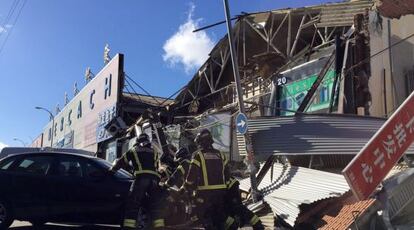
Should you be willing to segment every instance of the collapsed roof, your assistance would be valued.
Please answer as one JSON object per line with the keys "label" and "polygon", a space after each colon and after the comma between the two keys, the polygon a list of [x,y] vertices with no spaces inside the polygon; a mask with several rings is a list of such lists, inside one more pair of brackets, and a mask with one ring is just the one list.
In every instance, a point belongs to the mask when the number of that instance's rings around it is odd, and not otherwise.
{"label": "collapsed roof", "polygon": [[[329,47],[334,43],[336,35],[343,36],[354,23],[354,15],[363,14],[374,4],[371,0],[356,1],[339,3],[333,3],[315,6],[287,9],[274,10],[249,14],[244,14],[239,17],[233,28],[236,49],[242,82],[242,86],[246,90],[247,84],[253,82],[253,84],[263,84],[263,88],[269,87],[269,83],[261,80],[270,78],[276,74],[292,67],[310,60],[315,55],[322,51],[324,47]],[[174,110],[183,113],[201,113],[209,109],[222,107],[233,102],[234,93],[233,76],[227,37],[225,35],[216,45],[211,52],[207,61],[201,66],[187,86],[175,99]]]}

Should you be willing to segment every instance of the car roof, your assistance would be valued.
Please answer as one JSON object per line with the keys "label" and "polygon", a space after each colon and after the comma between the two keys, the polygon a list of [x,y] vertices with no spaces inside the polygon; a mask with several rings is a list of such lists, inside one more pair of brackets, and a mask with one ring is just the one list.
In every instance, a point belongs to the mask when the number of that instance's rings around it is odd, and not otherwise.
{"label": "car roof", "polygon": [[6,147],[1,150],[0,155],[0,159],[8,156],[11,155],[23,154],[28,153],[46,153],[48,152],[61,153],[76,154],[86,156],[91,156],[95,155],[95,153],[83,150],[77,149],[72,149],[54,148],[46,147],[42,148],[26,147]]}
{"label": "car roof", "polygon": [[16,156],[34,156],[38,155],[49,156],[72,156],[84,158],[89,159],[97,159],[97,157],[89,155],[87,155],[76,153],[58,152],[48,151],[44,151],[46,152],[27,152],[14,154],[10,154],[3,158],[8,158]]}

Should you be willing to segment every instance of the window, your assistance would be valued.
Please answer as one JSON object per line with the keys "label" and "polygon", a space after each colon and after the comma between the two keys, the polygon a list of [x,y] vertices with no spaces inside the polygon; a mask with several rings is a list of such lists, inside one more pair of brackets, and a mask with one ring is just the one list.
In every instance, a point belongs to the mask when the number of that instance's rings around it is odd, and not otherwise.
{"label": "window", "polygon": [[59,176],[72,177],[83,177],[82,167],[81,166],[80,159],[78,159],[75,157],[69,157],[63,156],[65,157],[61,157],[58,164],[57,173]]}
{"label": "window", "polygon": [[50,167],[52,161],[52,157],[50,156],[28,156],[23,159],[17,166],[14,171],[41,175],[46,175]]}
{"label": "window", "polygon": [[8,158],[4,160],[1,162],[0,163],[0,170],[5,170],[9,169],[10,166],[15,162],[16,158],[17,157],[10,157],[12,158]]}
{"label": "window", "polygon": [[92,178],[101,178],[101,177],[105,176],[104,171],[101,169],[90,163],[87,163],[86,166],[86,176]]}

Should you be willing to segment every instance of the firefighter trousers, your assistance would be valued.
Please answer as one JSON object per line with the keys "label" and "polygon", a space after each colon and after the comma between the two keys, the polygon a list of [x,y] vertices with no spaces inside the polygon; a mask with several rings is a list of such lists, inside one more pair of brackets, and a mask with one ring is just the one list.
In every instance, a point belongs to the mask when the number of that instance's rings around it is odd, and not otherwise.
{"label": "firefighter trousers", "polygon": [[159,183],[159,178],[151,175],[147,175],[143,174],[136,177],[136,178],[130,188],[129,194],[127,200],[124,219],[123,224],[123,230],[129,230],[136,229],[137,225],[137,219],[140,207],[146,206],[153,219],[153,225],[154,229],[160,229],[164,227],[164,218],[160,217],[152,212],[154,205],[155,198],[159,192],[158,181]]}

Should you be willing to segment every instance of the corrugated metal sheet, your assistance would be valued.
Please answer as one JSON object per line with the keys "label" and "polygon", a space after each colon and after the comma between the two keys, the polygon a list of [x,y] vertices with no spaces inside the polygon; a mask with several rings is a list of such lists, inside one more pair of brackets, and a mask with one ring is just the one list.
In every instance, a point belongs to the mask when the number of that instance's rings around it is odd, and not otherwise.
{"label": "corrugated metal sheet", "polygon": [[[273,178],[271,178],[272,170],[269,170],[258,187],[264,196],[264,200],[271,208],[273,212],[293,227],[300,212],[300,204],[310,204],[316,201],[327,198],[340,196],[349,190],[348,184],[342,175],[325,172],[311,169],[279,164],[277,163],[273,165]],[[250,180],[248,178],[240,181],[240,189],[247,191],[250,189]]]}
{"label": "corrugated metal sheet", "polygon": [[328,26],[326,27],[341,26],[349,26],[353,25],[354,19],[354,15],[364,13],[366,9],[370,9],[373,4],[373,0],[363,0],[359,1],[347,2],[335,4],[329,4],[322,7],[321,13],[321,17],[320,21],[317,26],[322,27]]}
{"label": "corrugated metal sheet", "polygon": [[[339,155],[353,155],[357,154],[386,120],[381,118],[376,118],[360,116],[354,116],[334,114],[313,115],[309,115],[281,117],[256,118],[248,121],[249,131],[251,135],[255,154],[265,156],[273,154],[280,155],[328,155],[332,154]],[[242,135],[237,135],[239,151],[241,155],[246,154]],[[414,147],[413,145],[405,152],[408,154],[414,154]]]}
{"label": "corrugated metal sheet", "polygon": [[384,184],[385,190],[388,196],[387,202],[388,202],[387,206],[390,218],[393,219],[397,217],[401,213],[405,214],[401,211],[414,203],[414,168],[410,168],[400,172],[385,180]]}

